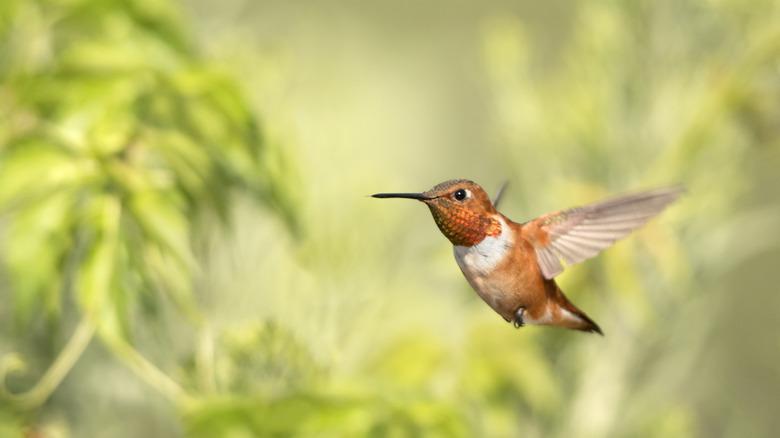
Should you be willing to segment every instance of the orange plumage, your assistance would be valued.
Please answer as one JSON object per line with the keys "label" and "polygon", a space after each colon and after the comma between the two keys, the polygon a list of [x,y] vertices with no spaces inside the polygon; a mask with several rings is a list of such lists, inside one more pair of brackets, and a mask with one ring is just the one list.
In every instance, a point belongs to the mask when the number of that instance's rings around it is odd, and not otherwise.
{"label": "orange plumage", "polygon": [[591,258],[642,225],[678,198],[682,192],[681,188],[662,189],[621,197],[598,203],[551,213],[522,224],[513,222],[497,211],[487,195],[480,186],[470,180],[451,180],[442,183],[423,193],[389,193],[372,195],[378,198],[407,198],[422,201],[428,206],[438,227],[453,245],[456,260],[468,282],[481,298],[502,317],[519,327],[524,324],[560,326],[577,330],[602,333],[598,325],[567,299],[553,279],[563,270],[562,260],[569,265]]}

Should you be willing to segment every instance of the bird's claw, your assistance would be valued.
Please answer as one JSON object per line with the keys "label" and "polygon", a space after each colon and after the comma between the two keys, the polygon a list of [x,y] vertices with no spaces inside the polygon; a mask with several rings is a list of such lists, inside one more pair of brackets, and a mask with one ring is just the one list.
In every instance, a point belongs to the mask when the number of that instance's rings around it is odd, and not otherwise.
{"label": "bird's claw", "polygon": [[524,325],[523,316],[525,311],[525,307],[521,307],[516,311],[515,316],[513,323],[515,328],[519,328],[523,326]]}

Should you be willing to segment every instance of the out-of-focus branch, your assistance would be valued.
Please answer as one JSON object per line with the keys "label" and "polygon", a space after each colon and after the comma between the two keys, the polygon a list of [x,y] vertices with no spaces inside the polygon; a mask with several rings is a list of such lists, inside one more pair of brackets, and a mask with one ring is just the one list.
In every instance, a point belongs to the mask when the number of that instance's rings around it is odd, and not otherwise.
{"label": "out-of-focus branch", "polygon": [[8,387],[6,381],[7,376],[13,373],[25,371],[26,363],[19,353],[9,353],[0,360],[0,395],[23,408],[33,408],[43,403],[59,385],[89,344],[95,334],[96,322],[89,316],[84,316],[67,344],[41,378],[32,388],[22,393],[14,394]]}

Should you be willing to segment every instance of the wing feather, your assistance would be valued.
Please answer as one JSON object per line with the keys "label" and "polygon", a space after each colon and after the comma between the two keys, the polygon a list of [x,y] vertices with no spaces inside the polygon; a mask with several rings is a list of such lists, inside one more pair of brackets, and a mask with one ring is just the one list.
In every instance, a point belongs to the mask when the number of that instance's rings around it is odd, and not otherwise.
{"label": "wing feather", "polygon": [[539,264],[545,278],[550,279],[563,272],[562,260],[569,266],[593,257],[619,240],[645,224],[648,220],[662,211],[685,191],[682,187],[674,187],[661,189],[620,197],[586,206],[563,210],[540,217],[523,225],[526,234],[535,247]]}

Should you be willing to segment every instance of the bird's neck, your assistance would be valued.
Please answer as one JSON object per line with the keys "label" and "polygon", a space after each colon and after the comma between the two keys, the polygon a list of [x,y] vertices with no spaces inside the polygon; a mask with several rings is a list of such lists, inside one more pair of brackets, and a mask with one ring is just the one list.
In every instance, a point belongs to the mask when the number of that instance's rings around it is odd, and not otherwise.
{"label": "bird's neck", "polygon": [[479,243],[487,237],[496,237],[500,235],[502,231],[502,226],[500,221],[495,217],[482,215],[467,209],[452,209],[444,211],[431,206],[431,211],[437,225],[441,231],[450,241],[454,246],[471,246]]}

